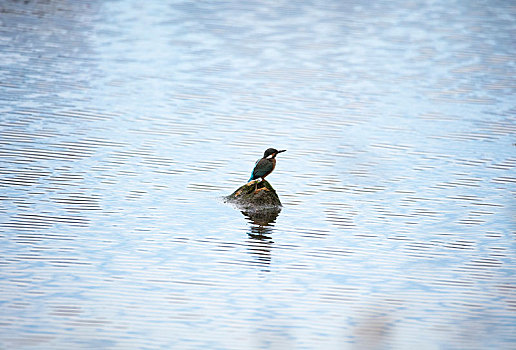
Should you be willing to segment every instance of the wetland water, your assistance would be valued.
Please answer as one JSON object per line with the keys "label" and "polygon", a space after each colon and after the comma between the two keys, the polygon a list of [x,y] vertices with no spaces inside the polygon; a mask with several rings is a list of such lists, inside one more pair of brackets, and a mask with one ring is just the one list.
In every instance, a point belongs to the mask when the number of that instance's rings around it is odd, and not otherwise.
{"label": "wetland water", "polygon": [[[0,349],[515,349],[516,343],[515,212],[515,97],[516,9],[511,1],[266,1],[262,2],[98,1],[4,1],[0,5]],[[247,181],[254,163],[268,147],[289,150],[279,155],[276,169],[268,178],[285,206],[274,220],[245,215],[220,199]]]}

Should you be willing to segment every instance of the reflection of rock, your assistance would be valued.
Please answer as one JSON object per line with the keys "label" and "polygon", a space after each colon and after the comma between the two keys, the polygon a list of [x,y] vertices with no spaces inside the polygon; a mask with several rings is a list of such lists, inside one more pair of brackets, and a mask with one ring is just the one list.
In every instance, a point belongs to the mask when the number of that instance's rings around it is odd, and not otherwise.
{"label": "reflection of rock", "polygon": [[249,233],[248,248],[252,255],[253,254],[260,265],[269,265],[271,260],[271,250],[273,242],[271,236],[273,229],[274,223],[281,209],[278,207],[274,208],[267,208],[259,210],[242,211],[242,214],[251,222],[251,228]]}
{"label": "reflection of rock", "polygon": [[[279,207],[275,207],[271,208],[267,208],[256,210],[245,210],[241,213],[255,226],[260,227],[264,230],[263,233],[268,233],[271,229],[273,225],[281,210]],[[258,231],[257,234],[260,234],[261,231]]]}
{"label": "reflection of rock", "polygon": [[274,223],[281,210],[281,203],[275,191],[267,181],[264,180],[258,183],[252,182],[242,186],[229,196],[225,197],[225,201],[231,203],[235,204],[250,223],[250,231],[248,234],[247,246],[249,251],[254,258],[256,264],[261,265],[266,267],[264,271],[268,271],[268,266],[271,260],[271,250],[273,243],[271,235],[272,235]]}
{"label": "reflection of rock", "polygon": [[246,210],[256,210],[264,208],[271,209],[276,209],[282,206],[277,194],[273,187],[265,180],[257,183],[254,181],[246,184],[237,189],[234,193],[225,198],[226,202],[234,203],[240,208]]}

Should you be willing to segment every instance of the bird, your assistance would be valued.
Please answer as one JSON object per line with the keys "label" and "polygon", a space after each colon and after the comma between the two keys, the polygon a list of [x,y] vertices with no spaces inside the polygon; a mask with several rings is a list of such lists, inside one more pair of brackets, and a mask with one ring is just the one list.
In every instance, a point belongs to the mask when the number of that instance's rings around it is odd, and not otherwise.
{"label": "bird", "polygon": [[[275,157],[280,153],[287,151],[285,150],[279,150],[272,148],[268,148],[264,153],[263,157],[256,162],[254,167],[250,178],[248,181],[248,183],[254,180],[259,179],[264,180],[266,176],[268,176],[274,169],[276,165],[276,161]],[[257,189],[258,181],[256,181],[255,192]]]}

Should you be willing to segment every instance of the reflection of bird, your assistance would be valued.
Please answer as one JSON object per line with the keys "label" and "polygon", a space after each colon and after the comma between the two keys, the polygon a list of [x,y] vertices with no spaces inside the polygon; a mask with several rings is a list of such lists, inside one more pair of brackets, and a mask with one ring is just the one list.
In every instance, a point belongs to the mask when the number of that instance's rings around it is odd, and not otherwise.
{"label": "reflection of bird", "polygon": [[276,157],[278,153],[284,152],[287,150],[281,150],[279,151],[273,148],[268,148],[264,153],[263,158],[259,159],[256,163],[251,176],[248,182],[261,178],[263,180],[267,176],[274,170],[276,163]]}

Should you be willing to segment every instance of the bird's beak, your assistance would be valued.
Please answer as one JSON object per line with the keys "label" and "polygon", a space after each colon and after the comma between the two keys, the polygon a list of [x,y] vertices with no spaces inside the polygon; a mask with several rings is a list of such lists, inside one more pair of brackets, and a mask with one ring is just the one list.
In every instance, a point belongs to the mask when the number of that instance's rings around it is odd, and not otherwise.
{"label": "bird's beak", "polygon": [[285,150],[279,150],[278,153],[281,153],[287,151]]}

